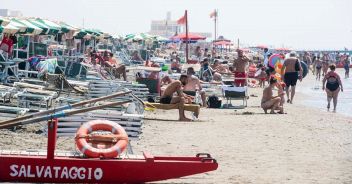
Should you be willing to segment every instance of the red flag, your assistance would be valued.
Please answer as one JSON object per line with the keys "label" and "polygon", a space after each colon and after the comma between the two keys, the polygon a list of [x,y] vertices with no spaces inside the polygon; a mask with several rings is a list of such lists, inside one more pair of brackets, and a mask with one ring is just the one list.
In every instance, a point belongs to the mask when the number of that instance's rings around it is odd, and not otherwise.
{"label": "red flag", "polygon": [[183,16],[177,20],[177,24],[186,24],[186,16],[185,15]]}
{"label": "red flag", "polygon": [[210,18],[217,17],[217,11],[215,10],[210,14]]}

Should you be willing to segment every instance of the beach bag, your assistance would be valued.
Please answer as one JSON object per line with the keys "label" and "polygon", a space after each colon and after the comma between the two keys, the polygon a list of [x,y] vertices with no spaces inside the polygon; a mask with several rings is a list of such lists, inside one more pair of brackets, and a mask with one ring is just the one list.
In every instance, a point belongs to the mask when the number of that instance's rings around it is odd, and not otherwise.
{"label": "beach bag", "polygon": [[13,42],[10,38],[4,37],[2,40],[2,41],[0,45],[0,50],[4,50],[3,51],[8,53],[10,54],[12,52]]}
{"label": "beach bag", "polygon": [[208,99],[207,104],[209,109],[210,108],[221,108],[222,101],[220,100],[219,99],[217,96],[213,95],[211,96],[209,96]]}

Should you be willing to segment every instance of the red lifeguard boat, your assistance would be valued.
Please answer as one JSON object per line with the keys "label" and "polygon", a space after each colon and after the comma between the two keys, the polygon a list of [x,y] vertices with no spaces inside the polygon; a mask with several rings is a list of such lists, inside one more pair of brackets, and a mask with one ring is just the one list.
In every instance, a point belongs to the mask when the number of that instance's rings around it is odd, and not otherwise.
{"label": "red lifeguard boat", "polygon": [[59,152],[55,152],[57,124],[57,119],[48,122],[48,142],[47,153],[33,152],[28,152],[0,151],[0,181],[5,182],[34,182],[57,183],[140,183],[170,179],[216,170],[218,166],[217,162],[208,154],[198,154],[193,157],[182,157],[154,156],[144,152],[143,156],[137,157],[136,156],[115,158],[87,158],[80,154],[75,155],[73,154],[59,154]]}

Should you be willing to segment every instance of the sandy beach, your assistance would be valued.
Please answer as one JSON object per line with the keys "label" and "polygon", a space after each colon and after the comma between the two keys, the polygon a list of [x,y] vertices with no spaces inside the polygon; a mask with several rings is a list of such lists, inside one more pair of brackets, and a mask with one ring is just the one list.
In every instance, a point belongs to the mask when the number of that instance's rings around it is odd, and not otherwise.
{"label": "sandy beach", "polygon": [[[152,112],[147,112],[142,135],[140,140],[132,142],[133,152],[138,155],[142,151],[147,151],[155,155],[167,155],[192,156],[201,152],[210,153],[219,163],[218,171],[172,180],[163,181],[160,183],[236,183],[240,184],[251,183],[323,183],[352,183],[352,121],[351,117],[301,105],[308,96],[302,93],[298,93],[294,104],[285,104],[286,115],[265,115],[258,105],[261,97],[262,89],[258,88],[249,88],[250,95],[259,97],[250,97],[247,108],[239,110],[229,109],[210,109],[202,108],[199,121],[191,122],[177,122],[176,110],[166,111],[159,110]],[[46,138],[42,135],[37,134],[41,127],[41,124],[35,124],[16,131],[0,130],[0,148],[16,150],[35,149],[46,149]],[[74,150],[74,142],[72,138],[59,138],[58,149],[65,150]],[[300,86],[304,86],[314,82],[313,77],[309,75]],[[251,112],[251,115],[244,115],[243,112]],[[238,101],[234,103],[242,103]]]}

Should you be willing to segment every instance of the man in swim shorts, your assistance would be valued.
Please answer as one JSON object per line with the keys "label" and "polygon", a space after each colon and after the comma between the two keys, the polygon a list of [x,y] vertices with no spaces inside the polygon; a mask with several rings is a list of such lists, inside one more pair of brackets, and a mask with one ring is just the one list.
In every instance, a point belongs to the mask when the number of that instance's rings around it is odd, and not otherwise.
{"label": "man in swim shorts", "polygon": [[[291,52],[289,58],[285,59],[282,69],[284,71],[285,71],[284,75],[281,77],[283,78],[286,85],[286,88],[287,100],[288,98],[287,102],[292,104],[293,99],[295,94],[295,89],[297,82],[298,78],[301,82],[302,78],[302,74],[303,70],[299,60],[298,59],[295,52]],[[291,92],[291,96],[290,97],[290,92]],[[291,87],[291,91],[290,90]]]}
{"label": "man in swim shorts", "polygon": [[[164,92],[160,99],[160,103],[165,104],[179,104],[179,121],[189,121],[191,120],[185,117],[184,109],[184,105],[189,99],[185,97],[185,96],[182,91],[182,86],[186,85],[187,83],[187,75],[181,75],[179,80],[172,81],[166,88],[164,91]],[[174,93],[178,94],[174,96]]]}
{"label": "man in swim shorts", "polygon": [[235,79],[234,82],[237,87],[241,86],[242,87],[246,85],[246,67],[248,64],[250,60],[247,56],[244,55],[243,50],[239,49],[237,50],[238,56],[238,58],[234,60],[233,64],[234,70],[234,75]]}

